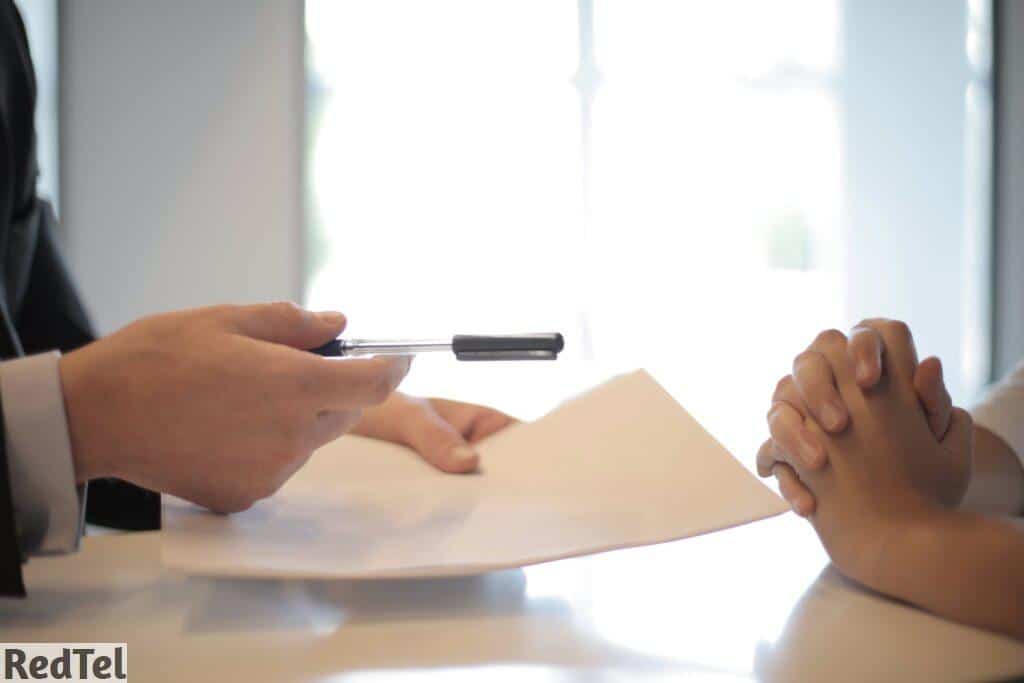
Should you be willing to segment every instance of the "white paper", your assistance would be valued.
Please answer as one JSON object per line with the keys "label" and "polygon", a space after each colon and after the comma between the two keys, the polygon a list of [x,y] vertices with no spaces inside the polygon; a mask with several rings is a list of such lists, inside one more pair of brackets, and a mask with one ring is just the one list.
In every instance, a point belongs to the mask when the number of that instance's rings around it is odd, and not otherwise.
{"label": "white paper", "polygon": [[435,471],[406,448],[349,435],[322,448],[276,495],[245,512],[229,516],[214,515],[178,499],[165,498],[163,513],[163,561],[170,567],[201,575],[321,578],[362,578],[466,575],[627,547],[658,543],[734,526],[784,512],[787,504],[752,475],[720,445],[643,370],[614,379],[565,404],[539,420],[507,429],[478,445],[483,464],[478,475],[448,475]]}

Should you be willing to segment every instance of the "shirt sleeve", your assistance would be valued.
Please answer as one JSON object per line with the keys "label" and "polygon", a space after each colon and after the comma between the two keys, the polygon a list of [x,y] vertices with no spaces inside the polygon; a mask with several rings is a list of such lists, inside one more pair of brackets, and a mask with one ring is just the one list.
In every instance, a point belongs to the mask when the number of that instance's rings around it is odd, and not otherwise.
{"label": "shirt sleeve", "polygon": [[993,387],[985,396],[981,402],[972,409],[971,413],[976,425],[986,428],[1007,443],[1024,464],[1024,361],[1015,368],[1013,372]]}
{"label": "shirt sleeve", "polygon": [[76,487],[69,435],[58,366],[60,354],[56,351],[0,362],[0,398],[3,406],[5,435],[17,532],[23,555],[63,554],[77,551],[82,533],[84,520],[85,487]]}

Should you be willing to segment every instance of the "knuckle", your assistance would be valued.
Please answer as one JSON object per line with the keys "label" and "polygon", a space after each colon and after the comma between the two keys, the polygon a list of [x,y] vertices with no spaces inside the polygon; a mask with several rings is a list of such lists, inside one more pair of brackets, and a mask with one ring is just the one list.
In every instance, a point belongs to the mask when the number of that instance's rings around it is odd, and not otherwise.
{"label": "knuckle", "polygon": [[969,412],[959,407],[952,407],[952,415],[957,419],[963,421],[964,425],[969,429],[973,426],[973,418]]}
{"label": "knuckle", "polygon": [[786,375],[777,381],[773,394],[773,400],[777,400],[789,394],[793,385],[793,379],[792,375]]}
{"label": "knuckle", "polygon": [[809,359],[818,355],[817,352],[809,349],[805,349],[799,353],[794,358],[793,365],[798,365],[807,362]]}
{"label": "knuckle", "polygon": [[848,338],[842,332],[837,329],[834,328],[825,330],[818,334],[812,346],[828,349],[833,349],[837,347],[845,346]]}
{"label": "knuckle", "polygon": [[899,320],[890,320],[885,323],[885,327],[889,333],[902,339],[909,339],[911,336],[911,331],[909,326],[906,322]]}
{"label": "knuckle", "polygon": [[291,321],[300,322],[308,316],[308,312],[298,306],[295,302],[283,300],[275,302],[270,305],[270,310],[272,314],[286,321]]}
{"label": "knuckle", "polygon": [[819,364],[822,358],[820,353],[811,349],[807,349],[798,354],[794,359],[793,364],[793,372],[795,376],[802,368],[808,368],[811,366]]}
{"label": "knuckle", "polygon": [[785,417],[785,408],[778,404],[769,409],[766,419],[773,440],[777,441],[781,438],[788,436],[788,428],[787,421]]}
{"label": "knuckle", "polygon": [[371,378],[368,382],[366,395],[368,400],[371,405],[376,405],[384,402],[394,390],[395,385],[389,373],[381,373]]}

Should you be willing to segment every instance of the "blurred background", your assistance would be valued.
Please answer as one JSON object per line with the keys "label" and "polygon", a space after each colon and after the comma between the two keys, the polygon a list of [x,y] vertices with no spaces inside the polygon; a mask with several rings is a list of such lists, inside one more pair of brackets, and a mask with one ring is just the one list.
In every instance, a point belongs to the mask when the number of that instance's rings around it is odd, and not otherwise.
{"label": "blurred background", "polygon": [[641,0],[308,0],[304,3],[239,0],[156,2],[23,0],[39,77],[43,192],[59,200],[66,251],[100,331],[108,332],[148,312],[212,303],[289,299],[346,312],[355,337],[431,337],[460,333],[562,331],[568,343],[564,359],[552,364],[461,365],[432,355],[419,358],[405,386],[411,392],[487,402],[529,419],[615,372],[644,366],[746,464],[752,466],[774,383],[818,331],[878,315],[909,321],[922,354],[940,355],[954,399],[965,404],[1024,351],[1024,321],[1014,287],[1024,269],[1013,218],[1024,216],[1007,188],[1021,174],[1019,115],[1022,90],[1011,90],[1021,49],[998,37],[1022,25],[1022,10],[999,0],[779,0]]}

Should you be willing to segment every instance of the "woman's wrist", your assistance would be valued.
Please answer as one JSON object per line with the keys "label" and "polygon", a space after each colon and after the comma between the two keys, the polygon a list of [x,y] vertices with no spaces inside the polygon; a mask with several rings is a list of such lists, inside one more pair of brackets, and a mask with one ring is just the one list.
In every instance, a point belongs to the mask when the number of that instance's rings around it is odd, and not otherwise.
{"label": "woman's wrist", "polygon": [[859,580],[873,589],[887,595],[909,601],[915,602],[923,577],[929,575],[931,570],[943,561],[950,529],[957,525],[969,524],[973,514],[966,511],[938,506],[928,506],[917,510],[912,514],[891,523],[886,531],[883,548],[869,575]]}

